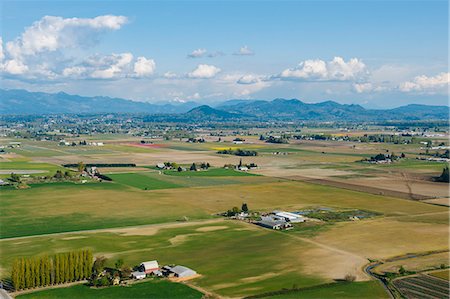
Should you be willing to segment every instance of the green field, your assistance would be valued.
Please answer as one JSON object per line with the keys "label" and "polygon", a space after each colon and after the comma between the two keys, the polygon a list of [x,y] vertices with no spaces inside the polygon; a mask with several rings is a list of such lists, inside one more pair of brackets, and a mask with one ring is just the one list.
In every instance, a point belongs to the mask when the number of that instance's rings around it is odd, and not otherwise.
{"label": "green field", "polygon": [[368,282],[339,283],[337,283],[303,289],[298,291],[294,291],[290,293],[282,294],[263,298],[268,299],[322,299],[326,298],[341,299],[353,298],[358,299],[362,298],[367,299],[374,299],[389,298],[389,297],[381,284],[375,281]]}
{"label": "green field", "polygon": [[46,298],[50,299],[55,298],[74,298],[93,299],[128,298],[147,298],[164,299],[169,298],[192,299],[202,298],[202,293],[183,284],[173,283],[166,280],[155,281],[151,281],[138,283],[128,286],[116,286],[98,289],[93,288],[83,285],[79,285],[66,288],[59,288],[41,291],[20,295],[16,297],[23,299]]}
{"label": "green field", "polygon": [[163,189],[178,188],[182,186],[175,184],[166,181],[160,180],[138,173],[122,173],[120,174],[113,174],[107,175],[115,182],[125,185],[137,188],[143,190],[154,190]]}
{"label": "green field", "polygon": [[211,168],[211,169],[200,171],[185,171],[179,172],[175,170],[168,170],[164,171],[165,176],[166,175],[177,176],[182,176],[203,177],[218,177],[241,176],[257,176],[254,174],[250,173],[241,171],[237,171],[232,169],[218,168]]}
{"label": "green field", "polygon": [[[122,258],[126,264],[132,266],[140,264],[142,261],[156,259],[162,265],[173,263],[184,265],[195,270],[203,276],[192,281],[196,284],[226,296],[241,296],[278,290],[283,286],[293,286],[306,287],[325,283],[330,281],[314,275],[302,275],[303,264],[310,263],[306,256],[298,254],[299,250],[307,252],[315,249],[312,245],[293,238],[248,224],[232,221],[221,221],[219,222],[181,226],[161,229],[150,227],[137,230],[97,233],[74,234],[36,237],[31,239],[5,240],[1,241],[2,256],[0,258],[2,268],[9,268],[12,258],[20,256],[31,256],[44,252],[51,253],[70,250],[74,248],[91,248],[97,255],[104,255],[109,258],[108,265],[112,267],[118,258]],[[271,265],[269,269],[260,265]]]}
{"label": "green field", "polygon": [[450,280],[450,270],[448,269],[446,270],[445,270],[429,273],[429,275],[446,280]]}

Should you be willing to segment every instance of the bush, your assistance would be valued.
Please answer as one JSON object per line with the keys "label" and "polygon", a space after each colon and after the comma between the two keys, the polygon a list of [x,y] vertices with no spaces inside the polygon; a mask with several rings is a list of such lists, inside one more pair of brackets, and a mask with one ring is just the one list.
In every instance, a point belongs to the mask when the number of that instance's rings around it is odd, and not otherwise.
{"label": "bush", "polygon": [[355,276],[351,274],[347,274],[344,278],[345,281],[350,282],[354,282],[356,280],[356,276]]}

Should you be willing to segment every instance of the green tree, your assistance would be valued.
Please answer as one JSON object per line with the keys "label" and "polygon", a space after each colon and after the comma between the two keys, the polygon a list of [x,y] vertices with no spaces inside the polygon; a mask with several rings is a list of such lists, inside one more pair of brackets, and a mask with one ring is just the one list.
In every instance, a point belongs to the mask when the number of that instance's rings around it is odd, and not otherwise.
{"label": "green tree", "polygon": [[243,212],[248,212],[249,210],[247,204],[248,203],[243,203],[241,209]]}
{"label": "green tree", "polygon": [[445,167],[442,172],[442,174],[438,177],[438,181],[442,182],[446,182],[448,183],[450,182],[449,173],[449,168],[447,167]]}
{"label": "green tree", "polygon": [[77,168],[78,172],[81,173],[85,170],[85,165],[84,163],[80,161],[79,163],[78,161]]}
{"label": "green tree", "polygon": [[85,257],[86,257],[85,272],[85,277],[87,278],[91,276],[92,272],[92,268],[93,254],[91,250],[89,248],[86,252]]}
{"label": "green tree", "polygon": [[124,263],[123,259],[118,259],[115,263],[115,269],[120,270],[121,268],[124,264]]}
{"label": "green tree", "polygon": [[40,262],[39,258],[33,258],[34,270],[34,275],[35,283],[34,283],[36,287],[41,286],[41,281]]}
{"label": "green tree", "polygon": [[70,282],[70,262],[69,255],[70,254],[66,253],[62,256],[64,256],[64,281],[66,282]]}
{"label": "green tree", "polygon": [[74,281],[75,275],[74,271],[75,267],[74,268],[75,264],[73,251],[68,253],[69,259],[69,281]]}
{"label": "green tree", "polygon": [[197,168],[195,163],[192,163],[191,168],[190,166],[190,171],[197,171]]}
{"label": "green tree", "polygon": [[19,290],[20,288],[20,283],[21,278],[20,275],[20,261],[17,259],[16,258],[13,262],[11,272],[11,278],[13,285],[16,290]]}

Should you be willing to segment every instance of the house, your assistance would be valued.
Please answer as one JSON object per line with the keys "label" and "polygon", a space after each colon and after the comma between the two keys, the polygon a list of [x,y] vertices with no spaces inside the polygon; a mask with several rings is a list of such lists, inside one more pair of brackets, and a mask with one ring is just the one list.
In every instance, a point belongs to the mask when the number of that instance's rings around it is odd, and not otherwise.
{"label": "house", "polygon": [[159,163],[155,166],[157,166],[157,168],[161,169],[165,169],[165,167],[166,167],[164,163]]}
{"label": "house", "polygon": [[273,211],[272,213],[277,216],[282,217],[289,220],[289,222],[296,223],[298,223],[305,222],[306,218],[300,215],[288,212],[282,211]]}
{"label": "house", "polygon": [[166,276],[171,277],[184,278],[193,276],[197,275],[197,272],[187,267],[179,265],[173,267],[169,266],[165,266],[164,265],[163,270]]}
{"label": "house", "polygon": [[243,171],[247,171],[250,169],[248,167],[244,166],[240,166],[239,165],[238,170]]}
{"label": "house", "polygon": [[0,179],[0,186],[9,185],[9,182],[5,182],[4,180]]}
{"label": "house", "polygon": [[146,273],[144,272],[138,271],[134,271],[136,272],[132,272],[131,275],[132,278],[139,280],[146,278]]}
{"label": "house", "polygon": [[158,270],[160,269],[157,261],[155,260],[152,261],[142,262],[139,267],[140,271],[144,272],[147,274],[149,274],[156,270]]}

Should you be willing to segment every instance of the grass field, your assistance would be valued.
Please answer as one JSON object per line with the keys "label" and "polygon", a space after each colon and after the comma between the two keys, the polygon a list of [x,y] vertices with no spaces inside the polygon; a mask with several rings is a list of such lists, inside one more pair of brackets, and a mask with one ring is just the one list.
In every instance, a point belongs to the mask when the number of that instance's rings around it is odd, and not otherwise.
{"label": "grass field", "polygon": [[[192,282],[222,295],[233,296],[249,295],[255,292],[264,292],[278,290],[282,285],[305,287],[330,282],[331,278],[302,273],[303,266],[317,264],[317,259],[312,260],[298,254],[298,250],[313,250],[315,246],[282,234],[278,234],[266,229],[261,229],[256,226],[234,221],[222,221],[220,222],[181,226],[166,228],[151,227],[138,229],[110,230],[110,232],[73,234],[37,237],[32,239],[6,240],[1,241],[2,256],[1,257],[1,268],[8,268],[13,257],[20,256],[31,256],[44,251],[50,253],[77,248],[92,248],[96,256],[103,255],[109,258],[108,265],[113,266],[116,259],[122,258],[127,265],[136,265],[145,260],[157,259],[160,264],[177,263],[194,269],[203,276]],[[270,271],[260,265],[271,265]]]}
{"label": "grass field", "polygon": [[368,299],[374,299],[389,298],[382,286],[377,282],[372,281],[368,282],[339,283],[337,283],[314,287],[290,293],[272,296],[263,298],[268,299],[320,299],[329,298],[342,299],[353,298],[357,299],[361,298]]}
{"label": "grass field", "polygon": [[122,174],[112,174],[108,175],[113,181],[118,183],[137,188],[143,190],[153,190],[164,189],[177,188],[182,186],[165,181],[160,180],[143,175],[139,173],[124,173]]}
{"label": "grass field", "polygon": [[446,270],[439,271],[428,273],[428,275],[429,275],[446,280],[450,280],[450,269],[446,269]]}
{"label": "grass field", "polygon": [[[387,216],[404,216],[431,213],[441,213],[435,216],[445,215],[447,208],[425,204],[324,186],[297,182],[269,182],[263,177],[248,177],[252,182],[232,185],[188,188],[180,188],[146,191],[135,188],[124,188],[124,184],[106,183],[78,185],[73,184],[54,185],[50,184],[24,190],[2,190],[2,211],[0,221],[9,225],[1,227],[1,238],[48,233],[167,222],[179,220],[184,216],[194,219],[202,219],[209,218],[214,214],[225,211],[234,206],[239,206],[245,201],[251,209],[269,211],[276,209],[295,210],[308,207],[317,207],[358,208],[382,213]],[[143,174],[138,177],[144,181],[148,180]],[[166,182],[162,186],[168,186]],[[404,222],[405,227],[409,224]]]}
{"label": "grass field", "polygon": [[79,285],[66,288],[60,288],[41,291],[20,295],[15,298],[27,299],[42,298],[42,299],[63,298],[105,299],[116,298],[147,298],[164,299],[169,298],[192,299],[202,298],[202,293],[183,284],[170,282],[166,280],[155,281],[137,283],[130,286],[117,286],[99,289],[91,288],[84,285]]}

